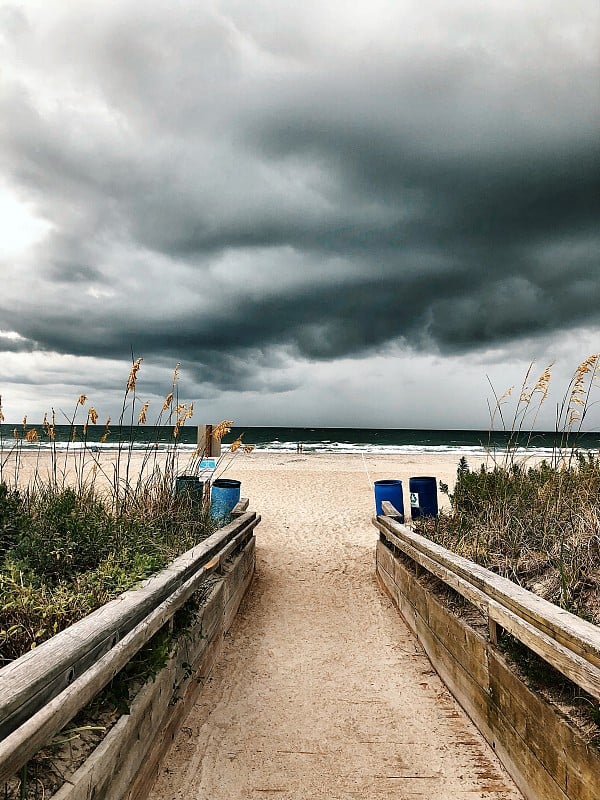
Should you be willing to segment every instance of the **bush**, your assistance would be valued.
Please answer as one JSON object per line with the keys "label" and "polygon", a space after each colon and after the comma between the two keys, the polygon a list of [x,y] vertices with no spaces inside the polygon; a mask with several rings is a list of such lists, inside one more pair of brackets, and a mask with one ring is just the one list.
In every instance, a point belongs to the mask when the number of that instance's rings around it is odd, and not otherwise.
{"label": "bush", "polygon": [[439,543],[505,576],[573,612],[600,623],[599,579],[600,575],[600,457],[574,454],[569,463],[554,467],[543,461],[535,467],[517,463],[472,471],[463,464],[459,466],[454,492],[450,495],[452,514],[441,514],[437,520],[419,520],[418,529]]}

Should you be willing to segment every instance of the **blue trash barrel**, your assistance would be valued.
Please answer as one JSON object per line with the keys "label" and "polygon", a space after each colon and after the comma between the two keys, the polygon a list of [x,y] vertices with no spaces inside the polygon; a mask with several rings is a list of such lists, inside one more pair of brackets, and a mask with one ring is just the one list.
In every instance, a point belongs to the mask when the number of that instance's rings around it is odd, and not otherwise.
{"label": "blue trash barrel", "polygon": [[210,516],[212,520],[224,522],[228,520],[232,510],[240,499],[240,492],[241,482],[238,480],[221,478],[214,481],[212,485]]}
{"label": "blue trash barrel", "polygon": [[409,480],[409,488],[412,519],[429,516],[438,516],[437,479],[434,477],[411,477]]}
{"label": "blue trash barrel", "polygon": [[184,475],[175,477],[175,495],[181,500],[185,500],[195,506],[201,506],[203,501],[204,493],[204,482],[200,480],[197,476],[187,475]]}
{"label": "blue trash barrel", "polygon": [[391,479],[386,480],[379,480],[374,482],[374,490],[376,514],[379,515],[383,514],[382,507],[382,502],[387,501],[391,502],[404,519],[404,509],[402,485],[401,480]]}

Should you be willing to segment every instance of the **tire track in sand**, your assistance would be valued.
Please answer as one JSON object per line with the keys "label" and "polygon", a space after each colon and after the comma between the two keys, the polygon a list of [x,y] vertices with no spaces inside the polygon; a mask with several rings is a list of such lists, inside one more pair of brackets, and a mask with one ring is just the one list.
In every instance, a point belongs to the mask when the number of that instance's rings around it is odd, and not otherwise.
{"label": "tire track in sand", "polygon": [[[381,593],[374,577],[373,555],[376,533],[370,522],[372,494],[361,470],[341,471],[333,459],[314,461],[307,459],[254,460],[241,468],[244,493],[263,517],[257,532],[257,575],[210,680],[175,741],[150,800],[230,800],[271,797],[304,800],[324,798],[421,798],[425,800],[516,800],[521,798],[489,747],[449,694],[389,600]],[[373,465],[371,478],[380,477]]]}

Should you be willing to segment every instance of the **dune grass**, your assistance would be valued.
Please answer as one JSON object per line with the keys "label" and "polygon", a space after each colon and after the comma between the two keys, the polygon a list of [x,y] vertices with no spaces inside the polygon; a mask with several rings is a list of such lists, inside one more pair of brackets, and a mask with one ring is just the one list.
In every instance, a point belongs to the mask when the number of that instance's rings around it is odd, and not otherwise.
{"label": "dune grass", "polygon": [[[68,420],[71,432],[70,443],[62,450],[55,445],[56,414],[53,409],[38,427],[29,425],[26,416],[9,441],[0,442],[0,667],[37,645],[152,574],[215,530],[205,507],[197,507],[188,496],[173,494],[175,477],[179,472],[194,473],[204,453],[196,451],[181,466],[178,445],[179,430],[193,416],[193,404],[178,402],[178,364],[170,388],[157,415],[155,426],[171,425],[172,441],[160,452],[152,445],[134,453],[133,446],[139,426],[146,426],[149,404],[139,399],[137,385],[142,359],[132,360],[111,455],[87,443],[88,427],[98,424],[99,414],[83,394],[79,397]],[[231,422],[225,421],[215,429],[218,439],[229,432]],[[110,418],[104,424],[101,443],[112,435]],[[239,439],[229,450],[244,449]],[[25,479],[25,457],[30,463]]]}
{"label": "dune grass", "polygon": [[[530,389],[528,384],[531,368],[523,382],[509,429],[509,442],[504,453],[489,452],[486,462],[473,470],[463,457],[458,465],[456,482],[453,492],[441,486],[451,499],[451,512],[432,519],[419,521],[418,530],[448,548],[512,580],[554,603],[595,623],[600,624],[600,455],[592,452],[582,453],[577,450],[577,437],[594,403],[592,395],[597,383],[600,354],[593,354],[578,366],[556,410],[555,448],[547,460],[534,459],[525,447],[519,446],[528,427],[533,426],[548,395],[552,369],[547,367]],[[492,427],[499,419],[504,426],[505,414],[503,409],[511,390],[496,397],[490,411]]]}

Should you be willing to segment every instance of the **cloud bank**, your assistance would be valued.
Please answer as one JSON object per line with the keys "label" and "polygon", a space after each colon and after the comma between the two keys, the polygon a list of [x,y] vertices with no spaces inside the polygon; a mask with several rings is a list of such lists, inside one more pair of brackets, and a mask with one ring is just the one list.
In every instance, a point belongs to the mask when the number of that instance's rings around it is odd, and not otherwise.
{"label": "cloud bank", "polygon": [[19,212],[25,242],[0,257],[3,285],[0,310],[1,350],[100,360],[126,360],[132,350],[159,364],[183,361],[201,392],[289,392],[300,385],[300,373],[289,365],[349,363],[399,351],[414,358],[461,358],[493,351],[517,352],[526,343],[542,350],[582,329],[598,331],[600,291],[600,92],[598,47],[600,12],[595,1],[511,3],[381,2],[308,3],[297,9],[274,2],[225,1],[202,4],[181,2],[90,2],[77,8],[45,3],[0,2],[0,35],[5,56],[0,82],[0,166],[4,189]]}

